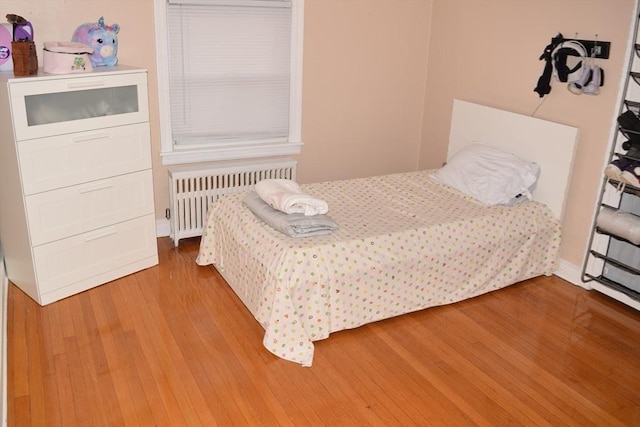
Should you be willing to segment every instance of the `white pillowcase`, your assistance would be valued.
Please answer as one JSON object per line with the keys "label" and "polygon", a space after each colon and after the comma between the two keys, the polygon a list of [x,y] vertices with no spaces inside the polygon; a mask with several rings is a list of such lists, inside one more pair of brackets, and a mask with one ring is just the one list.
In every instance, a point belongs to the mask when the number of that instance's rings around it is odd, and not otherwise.
{"label": "white pillowcase", "polygon": [[512,153],[508,153],[496,148],[477,143],[473,143],[461,149],[451,157],[447,164],[432,175],[437,181],[450,186],[489,205],[495,205],[500,204],[509,205],[526,198],[530,198],[540,173],[540,168],[538,164],[521,159]]}

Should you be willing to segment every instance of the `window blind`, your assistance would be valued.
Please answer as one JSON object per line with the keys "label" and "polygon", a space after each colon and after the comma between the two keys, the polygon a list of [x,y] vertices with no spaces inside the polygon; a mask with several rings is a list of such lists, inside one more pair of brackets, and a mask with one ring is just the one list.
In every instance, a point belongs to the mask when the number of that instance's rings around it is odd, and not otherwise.
{"label": "window blind", "polygon": [[174,143],[182,146],[200,144],[232,142],[236,140],[253,141],[287,138],[289,128],[291,45],[291,2],[283,0],[169,0],[167,18],[171,123]]}

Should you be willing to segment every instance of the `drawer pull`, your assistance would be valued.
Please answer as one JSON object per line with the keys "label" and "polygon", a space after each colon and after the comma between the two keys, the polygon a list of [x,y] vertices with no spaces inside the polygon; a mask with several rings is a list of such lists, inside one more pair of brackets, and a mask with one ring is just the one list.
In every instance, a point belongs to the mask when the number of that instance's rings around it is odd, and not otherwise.
{"label": "drawer pull", "polygon": [[74,137],[73,136],[72,141],[75,143],[79,143],[93,141],[103,139],[105,139],[109,137],[109,135],[105,133],[100,133],[102,134],[94,134],[82,136]]}
{"label": "drawer pull", "polygon": [[84,234],[82,237],[85,242],[87,242],[95,240],[109,236],[117,233],[117,230],[113,227],[108,227],[88,233]]}
{"label": "drawer pull", "polygon": [[97,87],[104,86],[104,82],[100,80],[99,81],[93,80],[95,81],[79,82],[68,82],[66,86],[71,89],[82,88]]}
{"label": "drawer pull", "polygon": [[104,183],[100,183],[92,185],[83,186],[78,189],[78,193],[82,194],[101,190],[106,189],[114,187],[113,186],[112,182],[102,182]]}

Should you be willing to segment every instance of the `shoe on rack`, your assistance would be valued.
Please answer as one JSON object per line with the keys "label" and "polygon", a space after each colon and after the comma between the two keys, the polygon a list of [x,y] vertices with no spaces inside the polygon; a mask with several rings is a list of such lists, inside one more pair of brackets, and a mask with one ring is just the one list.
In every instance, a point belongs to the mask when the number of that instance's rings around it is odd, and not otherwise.
{"label": "shoe on rack", "polygon": [[630,161],[622,157],[612,161],[609,165],[606,166],[604,172],[607,177],[616,181],[622,181],[622,174],[631,163]]}
{"label": "shoe on rack", "polygon": [[632,143],[640,142],[640,120],[631,110],[627,110],[616,119],[620,127],[623,129],[631,131],[629,134],[625,133],[628,137]]}
{"label": "shoe on rack", "polygon": [[627,151],[626,155],[635,158],[635,159],[640,161],[640,141],[632,141],[628,140],[624,142],[623,142],[621,147],[622,149]]}
{"label": "shoe on rack", "polygon": [[640,188],[640,162],[630,162],[624,170],[620,175],[620,181],[638,188]]}

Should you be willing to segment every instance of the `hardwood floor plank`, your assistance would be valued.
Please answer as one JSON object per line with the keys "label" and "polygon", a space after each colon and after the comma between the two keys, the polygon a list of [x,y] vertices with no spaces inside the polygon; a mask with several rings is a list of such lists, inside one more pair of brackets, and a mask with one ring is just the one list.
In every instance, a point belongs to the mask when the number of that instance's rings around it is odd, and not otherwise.
{"label": "hardwood floor plank", "polygon": [[[394,358],[388,357],[382,359],[378,358],[379,363],[383,365],[387,373],[383,378],[390,382],[381,389],[386,393],[397,395],[397,401],[401,408],[414,418],[417,424],[424,420],[428,420],[438,425],[446,425],[450,423],[454,425],[468,425],[470,421],[466,414],[462,411],[436,386],[418,373],[413,365],[401,357],[395,354],[395,349],[389,347],[387,354],[393,354]],[[369,337],[377,349],[383,348],[387,346],[374,335]],[[431,369],[436,365],[431,361],[426,361],[420,356],[420,363],[427,369]],[[378,372],[382,369],[376,368],[373,372]]]}
{"label": "hardwood floor plank", "polygon": [[28,396],[19,397],[13,400],[8,406],[8,411],[7,424],[11,426],[29,426],[38,425],[38,423],[43,424],[43,420],[37,420],[33,422],[31,417],[30,402],[30,397]]}
{"label": "hardwood floor plank", "polygon": [[[148,425],[161,426],[169,426],[181,420],[181,414],[172,412],[176,405],[163,399],[164,396],[160,393],[158,383],[155,379],[147,361],[137,334],[135,331],[125,331],[125,338],[126,346],[132,359],[133,368],[135,369],[143,396],[136,399],[136,406],[147,406],[147,411],[152,415],[153,422]],[[139,425],[147,425],[141,422]]]}
{"label": "hardwood floor plank", "polygon": [[63,328],[61,328],[62,323],[60,316],[60,309],[63,305],[52,304],[42,309],[42,313],[45,318],[43,320],[43,329],[44,327],[43,336],[48,337],[48,350],[50,354],[57,355],[64,354],[64,334]]}
{"label": "hardwood floor plank", "polygon": [[[59,419],[62,426],[72,426],[79,425],[69,370],[69,364],[65,353],[61,353],[54,356],[55,374],[50,376],[50,381],[56,381],[56,395],[48,394],[47,395],[56,407],[51,409],[47,416],[47,420],[54,419]],[[63,352],[63,349],[58,350]]]}
{"label": "hardwood floor plank", "polygon": [[27,333],[27,317],[28,307],[35,307],[35,302],[31,301],[25,294],[14,286],[10,284],[10,291],[8,297],[7,330],[7,362],[11,367],[8,371],[8,380],[12,385],[12,394],[17,398],[29,395],[28,371],[29,365],[28,360],[30,343]]}
{"label": "hardwood floor plank", "polygon": [[[249,424],[260,423],[276,423],[271,417],[270,411],[260,411],[260,407],[265,407],[264,394],[259,392],[248,376],[245,369],[240,362],[241,354],[236,353],[238,357],[222,359],[222,364],[209,362],[221,353],[233,352],[224,336],[211,320],[210,312],[204,308],[205,298],[201,295],[194,295],[188,289],[198,289],[182,281],[180,288],[172,290],[172,295],[164,295],[162,288],[158,297],[164,301],[171,301],[171,312],[180,314],[182,322],[173,321],[169,323],[175,339],[182,349],[197,349],[188,354],[203,354],[207,356],[196,360],[189,360],[192,369],[196,369],[201,373],[193,376],[204,379],[209,378],[214,383],[201,381],[201,390],[208,388],[207,393],[215,394],[217,390],[223,390],[224,395],[218,397],[221,402],[234,402],[233,406],[220,405],[215,416],[220,417],[220,412],[225,411]],[[185,274],[184,279],[187,283],[190,279],[189,275]],[[192,258],[189,263],[189,268],[193,268]],[[184,333],[184,329],[193,331],[189,334]],[[258,413],[262,414],[261,418],[255,418]]]}
{"label": "hardwood floor plank", "polygon": [[31,417],[35,419],[47,418],[46,409],[47,405],[44,385],[45,379],[52,371],[51,362],[52,356],[48,354],[47,350],[46,341],[40,338],[44,329],[42,311],[38,310],[30,310],[27,314],[26,320],[33,326],[27,327],[25,332],[27,341],[35,344],[33,351],[29,351],[27,359],[28,367],[29,394],[31,399],[30,405]]}
{"label": "hardwood floor plank", "polygon": [[[518,363],[518,359],[511,356],[511,352],[519,352],[518,348],[511,345],[512,340],[504,338],[511,336],[508,331],[499,334],[495,334],[496,328],[501,325],[508,325],[513,326],[512,322],[507,323],[502,316],[503,312],[495,317],[504,319],[499,325],[492,324],[488,326],[481,324],[484,330],[481,336],[477,329],[468,327],[467,322],[456,323],[452,318],[452,322],[457,324],[456,333],[448,336],[451,348],[466,349],[465,355],[473,365],[501,384],[505,384],[510,392],[514,394],[514,401],[526,402],[542,417],[553,425],[570,425],[578,420],[569,416],[558,408],[554,403],[548,400],[549,390],[541,386],[529,372],[529,365]],[[462,337],[474,337],[485,336],[485,334],[497,335],[502,338],[501,340],[508,348],[508,352],[502,348],[497,352],[491,340],[480,340],[472,338],[465,341]],[[512,341],[519,342],[527,335],[515,333]],[[482,311],[484,315],[490,317],[494,315],[496,309]],[[474,308],[471,319],[477,310],[484,307],[479,305]],[[468,311],[463,308],[460,310],[466,315]]]}
{"label": "hardwood floor plank", "polygon": [[[524,372],[528,372],[531,377],[544,382],[547,393],[565,404],[567,408],[572,408],[571,415],[576,419],[581,417],[581,413],[588,412],[590,421],[594,425],[606,425],[610,426],[621,425],[617,419],[604,411],[587,398],[579,391],[575,389],[575,385],[570,378],[565,378],[562,374],[562,369],[557,369],[557,365],[552,360],[553,350],[548,351],[544,344],[538,347],[539,354],[524,354],[518,351],[513,351],[513,345],[519,341],[512,338],[502,340],[494,335],[493,328],[489,329],[480,327],[476,322],[464,323],[470,327],[475,327],[473,333],[483,337],[483,341],[488,345],[495,348],[501,353],[508,354],[510,359],[519,364]],[[465,315],[462,311],[450,310],[449,314],[456,320]],[[573,409],[573,404],[580,405]],[[493,331],[488,334],[488,330]]]}
{"label": "hardwood floor plank", "polygon": [[[209,311],[206,306],[202,305],[193,309],[189,307],[185,315],[190,320],[195,332],[192,345],[202,349],[204,353],[211,356],[201,360],[201,367],[206,374],[221,377],[226,384],[226,388],[242,394],[242,399],[232,399],[237,405],[242,402],[251,402],[250,407],[243,406],[241,410],[246,420],[250,423],[256,422],[277,425],[287,425],[290,421],[286,412],[263,381],[257,382],[252,381],[253,375],[257,374],[255,367],[245,353],[236,351],[238,344],[234,336],[221,334],[225,327],[214,320],[207,319]],[[216,372],[212,372],[208,367],[215,366],[209,361],[214,358],[223,360],[225,364],[220,366]],[[231,360],[221,357],[221,354],[232,352],[237,356]],[[252,420],[254,411],[263,414],[260,420]],[[228,391],[224,391],[225,395],[219,397],[223,400],[228,400]]]}
{"label": "hardwood floor plank", "polygon": [[[103,411],[100,400],[93,397],[94,391],[93,386],[97,384],[88,381],[86,377],[88,373],[85,362],[81,359],[80,350],[76,338],[68,336],[65,340],[65,351],[69,368],[71,388],[76,417],[79,426],[86,425],[98,425],[105,418],[100,415]],[[18,422],[12,425],[21,426],[20,420],[15,420]],[[40,422],[47,420],[44,417]]]}
{"label": "hardwood floor plank", "polygon": [[284,426],[357,425],[377,426],[432,425],[630,426],[640,424],[640,313],[603,295],[571,285],[556,277],[541,277],[453,305],[438,307],[335,333],[328,339],[316,343],[314,365],[308,369],[275,357],[262,346],[264,330],[214,269],[195,265],[199,239],[184,239],[176,249],[168,238],[160,238],[158,242],[161,264],[42,308],[11,284],[8,301],[8,426],[229,426],[233,425]]}
{"label": "hardwood floor plank", "polygon": [[[512,393],[468,360],[469,352],[473,347],[472,342],[464,342],[461,347],[455,348],[450,345],[452,335],[461,336],[461,328],[456,328],[455,332],[446,333],[446,329],[429,337],[429,345],[422,348],[421,354],[431,350],[436,353],[440,361],[436,362],[434,366],[442,373],[442,380],[446,380],[451,383],[453,388],[458,395],[466,396],[465,400],[475,402],[473,406],[484,406],[484,412],[490,414],[489,422],[493,425],[524,424],[544,425],[544,421],[539,416],[529,405],[514,399]],[[413,334],[412,330],[407,333]],[[414,335],[415,340],[419,338]]]}
{"label": "hardwood floor plank", "polygon": [[[590,315],[589,327],[584,327],[583,317],[579,313],[572,324],[567,323],[564,328],[557,327],[558,321],[553,319],[554,328],[548,327],[544,328],[544,333],[532,340],[527,334],[519,334],[512,339],[513,346],[519,348],[521,352],[532,353],[540,353],[537,358],[545,358],[540,361],[558,376],[570,378],[580,378],[584,380],[574,384],[574,388],[583,395],[597,395],[603,386],[611,389],[613,394],[599,404],[604,405],[615,400],[615,404],[610,410],[615,411],[615,405],[625,408],[632,408],[640,406],[640,397],[636,392],[616,385],[624,383],[637,384],[640,380],[639,373],[634,364],[611,366],[609,361],[621,358],[633,358],[633,354],[639,354],[634,350],[635,344],[627,343],[626,334],[633,335],[630,330],[611,324],[606,325],[607,333],[602,330],[603,325],[597,317]],[[490,303],[479,308],[478,323],[491,322],[490,330],[501,330],[500,336],[509,328],[518,327],[521,331],[531,327],[532,322],[523,322],[515,317],[507,328],[492,308]],[[622,341],[613,338],[615,334],[610,331],[619,331],[626,336]],[[520,317],[532,320],[533,313]],[[539,352],[540,346],[549,350],[543,353]],[[636,323],[636,330],[640,327],[640,323]]]}
{"label": "hardwood floor plank", "polygon": [[[476,355],[473,350],[477,348],[480,341],[476,340],[479,336],[461,327],[457,327],[452,333],[442,334],[434,334],[430,340],[430,347],[438,352],[441,360],[437,365],[443,372],[448,372],[446,377],[453,379],[458,376],[458,381],[454,381],[457,391],[475,389],[474,394],[485,396],[488,402],[498,407],[490,411],[494,417],[502,416],[490,422],[495,425],[502,425],[515,423],[524,424],[544,425],[546,421],[527,400],[522,401],[515,398],[512,388],[509,383],[501,383],[493,376],[473,362]],[[450,310],[445,310],[438,314],[443,315]],[[467,382],[467,386],[461,385]]]}
{"label": "hardwood floor plank", "polygon": [[[332,403],[333,413],[328,422],[338,425],[348,424],[352,417],[367,425],[398,425],[398,419],[381,403],[385,401],[391,403],[372,380],[370,375],[364,375],[362,367],[363,359],[359,357],[357,363],[345,364],[344,349],[339,347],[323,348],[336,367],[334,374],[327,372],[322,378],[322,383],[327,384],[326,390],[334,390],[333,394],[325,393],[326,398],[322,400]],[[397,417],[406,418],[401,413]],[[377,396],[371,396],[375,392]]]}
{"label": "hardwood floor plank", "polygon": [[149,424],[151,420],[149,412],[144,409],[146,403],[143,399],[141,405],[137,405],[133,394],[139,385],[135,371],[131,369],[131,358],[126,345],[121,324],[113,307],[110,294],[101,289],[88,294],[95,319],[97,332],[103,349],[103,358],[102,363],[105,363],[113,383],[113,393],[120,412],[123,416],[122,424],[126,420],[139,420],[141,424]]}
{"label": "hardwood floor plank", "polygon": [[137,420],[139,425],[163,425],[161,421],[167,418],[165,409],[155,383],[143,355],[137,336],[141,329],[136,330],[137,323],[131,314],[141,308],[135,307],[133,311],[121,291],[121,286],[136,286],[131,277],[120,281],[104,299],[100,299],[105,312],[110,319],[117,319],[120,325],[119,332],[114,339],[114,343],[121,358],[128,362],[124,367],[126,371],[125,377],[136,412],[124,418]]}
{"label": "hardwood floor plank", "polygon": [[[410,361],[401,356],[396,348],[401,347],[416,354],[416,359],[420,360],[420,366],[429,370],[433,369],[441,360],[421,351],[403,325],[404,321],[399,319],[391,319],[400,324],[395,327],[388,327],[384,328],[394,340],[394,347],[388,346],[389,341],[379,336],[377,332],[368,335],[368,339],[372,342],[372,353],[374,347],[383,349],[388,356],[383,359],[378,359],[386,368],[388,373],[385,377],[389,379],[399,379],[385,388],[385,392],[392,388],[394,393],[401,393],[396,399],[399,405],[409,409],[412,416],[417,417],[417,421],[426,419],[431,420],[438,425],[445,425],[449,423],[460,425],[468,425],[471,421],[466,413],[455,404],[438,385],[430,381],[429,377],[422,375],[419,369]],[[428,340],[428,334],[423,334],[419,340],[423,341]],[[372,327],[376,332],[378,325],[374,324]],[[406,389],[410,394],[402,393]]]}
{"label": "hardwood floor plank", "polygon": [[[361,392],[370,395],[369,399],[377,398],[380,404],[388,407],[389,411],[398,421],[396,425],[411,425],[427,419],[435,423],[456,423],[457,417],[463,414],[431,384],[423,380],[406,360],[397,356],[392,348],[374,332],[370,333],[367,329],[375,329],[370,324],[359,330],[343,331],[333,336],[336,341],[326,341],[326,346],[335,351],[328,353],[324,345],[318,351],[331,357],[329,363],[333,363],[334,358],[341,357],[340,365],[349,371],[353,371],[351,359],[356,360],[357,372],[363,378],[367,387]],[[381,359],[379,354],[390,355]]]}
{"label": "hardwood floor plank", "polygon": [[568,415],[549,400],[547,390],[539,386],[536,382],[523,380],[529,374],[518,369],[508,360],[508,356],[496,353],[483,343],[477,342],[470,349],[470,362],[476,366],[500,384],[504,384],[512,395],[515,402],[524,402],[542,418],[544,423],[555,426],[576,424],[577,419]]}
{"label": "hardwood floor plank", "polygon": [[149,364],[152,370],[154,380],[157,384],[165,405],[171,407],[171,418],[185,425],[196,425],[200,423],[199,413],[194,406],[193,400],[198,404],[204,404],[202,397],[198,391],[197,386],[179,347],[177,346],[160,306],[155,304],[151,294],[156,291],[138,282],[136,278],[132,278],[132,284],[123,289],[130,300],[138,302],[138,306],[144,309],[137,311],[139,326],[143,328],[138,335],[144,354],[145,361]]}
{"label": "hardwood floor plank", "polygon": [[403,346],[394,346],[394,340],[390,332],[380,325],[376,331],[378,336],[382,338],[399,356],[416,369],[416,373],[433,385],[444,394],[445,398],[449,400],[475,424],[480,425],[490,425],[489,420],[479,411],[452,389],[447,378],[443,379],[434,368],[434,364],[426,365],[422,364],[414,355],[413,351]]}

